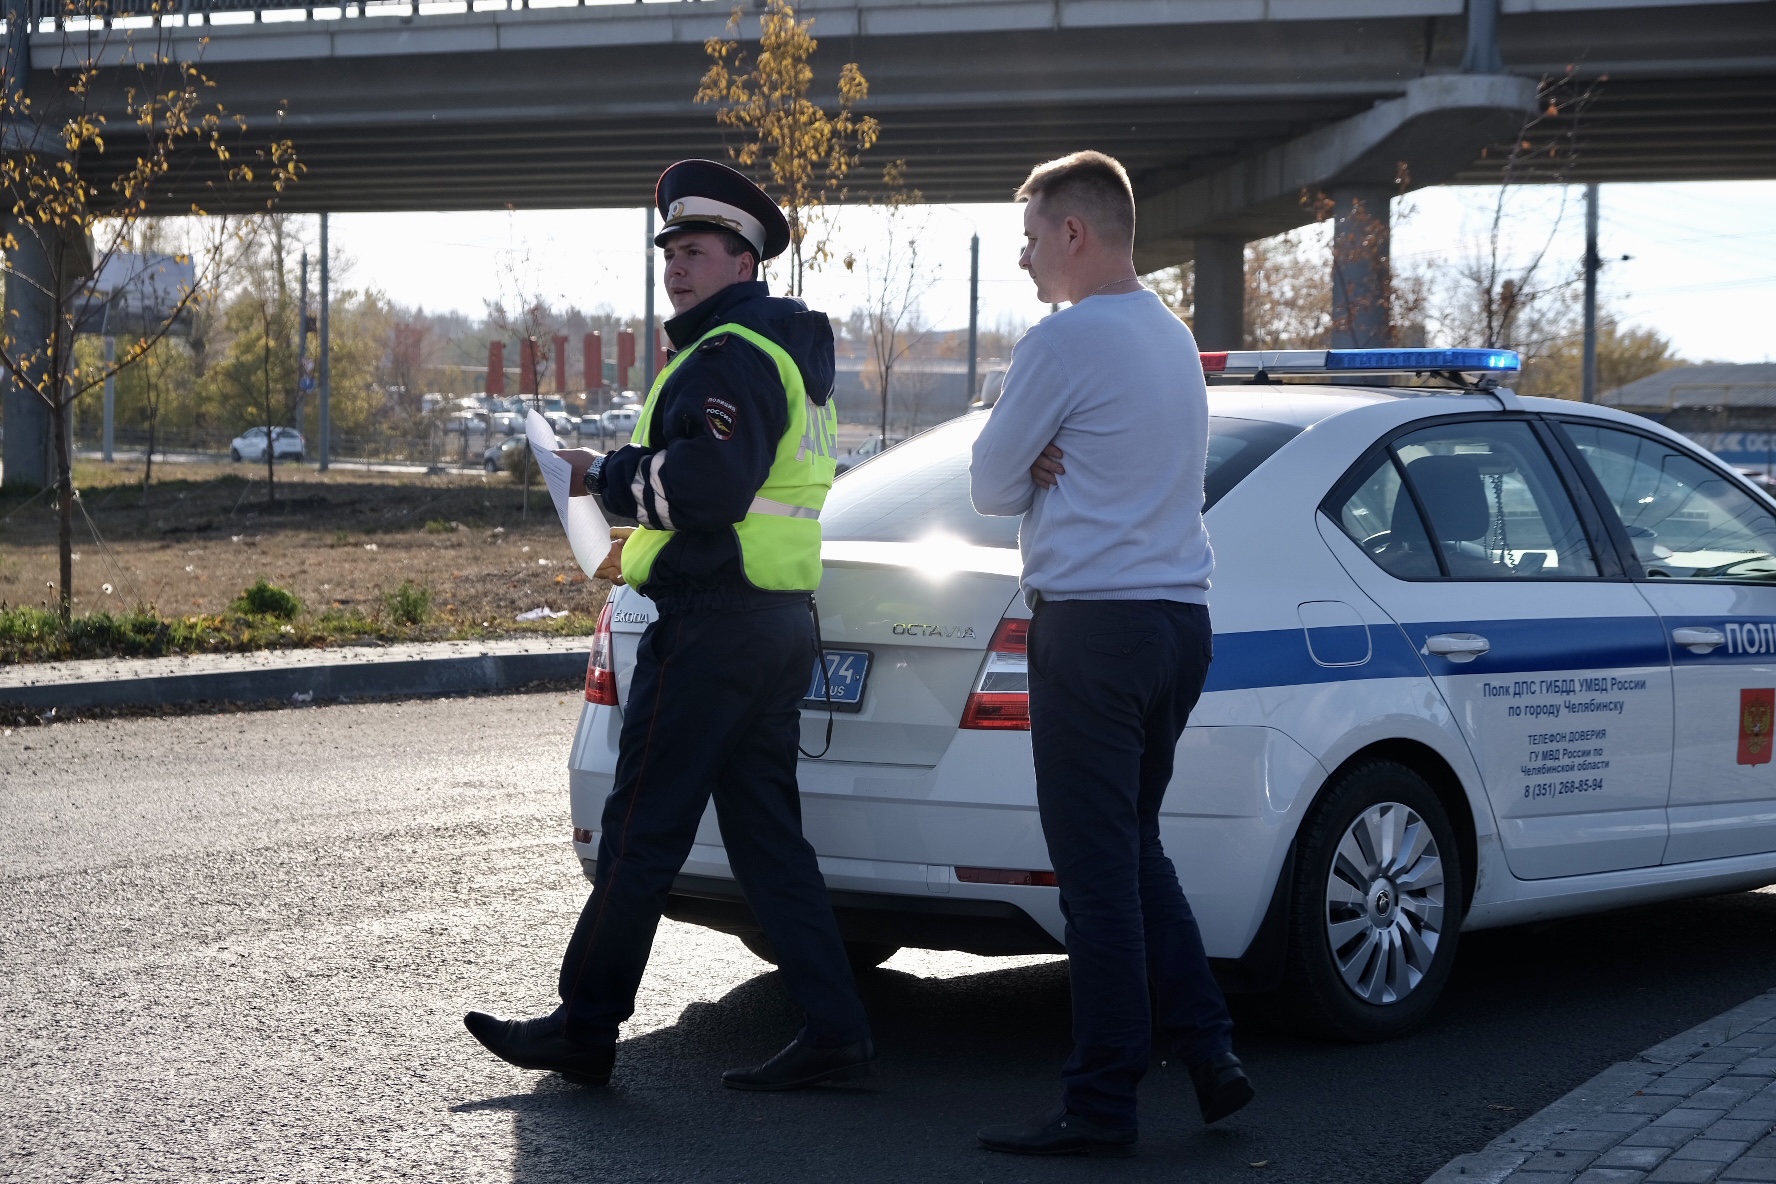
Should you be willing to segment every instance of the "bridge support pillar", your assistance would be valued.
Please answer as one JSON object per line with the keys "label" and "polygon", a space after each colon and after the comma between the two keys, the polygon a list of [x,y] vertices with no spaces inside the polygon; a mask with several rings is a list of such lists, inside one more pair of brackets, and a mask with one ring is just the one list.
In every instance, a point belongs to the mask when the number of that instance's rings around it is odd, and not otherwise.
{"label": "bridge support pillar", "polygon": [[1392,187],[1376,185],[1346,185],[1335,187],[1331,193],[1334,214],[1331,347],[1336,348],[1384,347],[1392,344],[1391,313],[1390,212]]}
{"label": "bridge support pillar", "polygon": [[6,489],[33,490],[49,486],[55,479],[52,411],[35,390],[47,366],[48,343],[53,330],[54,302],[48,294],[54,284],[52,262],[41,235],[7,218],[5,228],[13,233],[18,245],[8,262],[8,280],[6,284],[4,331],[10,355],[27,363],[24,375],[4,375],[4,485]]}
{"label": "bridge support pillar", "polygon": [[1194,334],[1200,350],[1240,350],[1244,344],[1244,312],[1245,290],[1244,242],[1239,236],[1213,235],[1196,237],[1195,244],[1194,301],[1195,305]]}

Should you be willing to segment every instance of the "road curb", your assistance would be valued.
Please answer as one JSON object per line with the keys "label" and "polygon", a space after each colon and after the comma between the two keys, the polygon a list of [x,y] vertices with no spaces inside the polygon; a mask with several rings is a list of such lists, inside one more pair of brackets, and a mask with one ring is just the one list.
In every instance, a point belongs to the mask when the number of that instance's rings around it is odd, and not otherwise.
{"label": "road curb", "polygon": [[1644,1089],[1667,1070],[1776,1018],[1776,990],[1772,990],[1641,1052],[1634,1061],[1614,1064],[1551,1104],[1488,1143],[1482,1150],[1456,1157],[1427,1179],[1424,1184],[1500,1184],[1561,1136],[1583,1129],[1587,1121],[1603,1115]]}
{"label": "road curb", "polygon": [[0,712],[42,713],[54,709],[172,706],[206,702],[322,702],[348,699],[419,697],[510,691],[540,682],[576,681],[584,678],[590,645],[589,637],[580,648],[555,648],[502,652],[496,648],[467,653],[411,654],[417,647],[402,647],[405,652],[385,658],[350,653],[333,662],[309,652],[300,664],[267,664],[260,655],[239,655],[259,661],[208,661],[196,669],[165,669],[165,662],[140,662],[144,666],[160,666],[155,672],[132,677],[127,663],[114,663],[107,677],[73,680],[48,680],[20,685],[0,685]]}

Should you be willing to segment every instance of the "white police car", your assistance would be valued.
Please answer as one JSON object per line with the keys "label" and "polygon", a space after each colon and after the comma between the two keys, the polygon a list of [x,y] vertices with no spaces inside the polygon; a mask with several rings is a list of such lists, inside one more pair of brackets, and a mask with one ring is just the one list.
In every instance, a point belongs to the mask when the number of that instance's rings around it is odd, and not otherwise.
{"label": "white police car", "polygon": [[[1399,350],[1204,354],[1205,371],[1241,385],[1212,385],[1206,516],[1217,558],[1211,602],[1217,652],[1162,812],[1162,832],[1211,954],[1234,988],[1285,988],[1318,1031],[1355,1040],[1394,1035],[1423,1017],[1447,980],[1459,931],[1776,882],[1776,507],[1741,476],[1658,425],[1612,410],[1485,389],[1519,363],[1506,351]],[[878,456],[838,481],[826,506],[821,623],[836,702],[830,748],[799,766],[805,820],[855,960],[872,965],[901,945],[1005,954],[1061,950],[1062,921],[1033,797],[1015,520],[978,517],[969,506],[967,467],[985,411],[946,423]],[[615,762],[619,705],[652,605],[626,588],[606,607],[570,765],[577,854],[590,862]],[[767,954],[726,863],[712,810],[671,897],[667,915],[736,933]],[[1283,375],[1355,378],[1400,372],[1446,388],[1285,384]],[[822,751],[829,713],[817,703],[804,709],[804,748]]]}

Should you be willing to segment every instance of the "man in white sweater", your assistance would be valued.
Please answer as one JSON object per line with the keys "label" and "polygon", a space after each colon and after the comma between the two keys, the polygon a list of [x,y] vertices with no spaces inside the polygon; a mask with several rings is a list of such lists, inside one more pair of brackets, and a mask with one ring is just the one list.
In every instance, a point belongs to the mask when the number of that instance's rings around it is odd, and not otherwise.
{"label": "man in white sweater", "polygon": [[1034,613],[1028,640],[1030,706],[1039,809],[1067,923],[1075,1048],[1064,1069],[1061,1102],[1029,1121],[985,1127],[978,1137],[990,1149],[1031,1154],[1130,1154],[1136,1141],[1136,1089],[1154,1050],[1189,1067],[1204,1120],[1212,1123],[1245,1105],[1254,1093],[1231,1044],[1232,1023],[1207,961],[1196,923],[1159,839],[1158,812],[1172,773],[1176,743],[1200,694],[1213,651],[1206,599],[1214,560],[1202,517],[1208,414],[1201,363],[1190,330],[1137,280],[1132,258],[1135,200],[1121,164],[1101,153],[1082,152],[1037,167],[1016,194],[1026,204],[1024,266],[1041,300],[1072,305],[1040,322],[1018,341],[1001,396],[974,446],[970,494],[979,513],[1019,516],[1024,593]]}

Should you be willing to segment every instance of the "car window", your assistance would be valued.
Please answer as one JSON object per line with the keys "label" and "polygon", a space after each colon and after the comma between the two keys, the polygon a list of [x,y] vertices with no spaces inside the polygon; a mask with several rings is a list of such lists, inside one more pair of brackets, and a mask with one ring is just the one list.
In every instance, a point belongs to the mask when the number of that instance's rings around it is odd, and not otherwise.
{"label": "car window", "polygon": [[969,495],[969,467],[973,442],[985,421],[985,416],[971,416],[945,423],[896,447],[883,450],[838,477],[821,514],[823,536],[830,540],[910,542],[945,535],[973,546],[1016,548],[1019,517],[986,517],[975,512]]}
{"label": "car window", "polygon": [[1561,425],[1601,484],[1608,502],[1620,518],[1646,574],[1651,578],[1776,581],[1776,516],[1724,474],[1674,446],[1630,431],[1567,421]]}
{"label": "car window", "polygon": [[1205,512],[1213,506],[1261,463],[1303,430],[1293,425],[1216,416],[1209,419],[1209,434],[1205,472]]}
{"label": "car window", "polygon": [[1594,578],[1600,571],[1571,499],[1534,431],[1523,421],[1491,420],[1438,425],[1395,439],[1391,449],[1425,516],[1425,523],[1446,576],[1458,579]]}
{"label": "car window", "polygon": [[1398,464],[1390,452],[1383,451],[1372,461],[1367,472],[1360,477],[1356,488],[1337,508],[1336,519],[1345,533],[1388,573],[1402,579],[1428,579],[1441,577],[1442,570],[1419,513],[1405,487]]}
{"label": "car window", "polygon": [[[911,542],[944,535],[974,546],[1016,548],[1019,517],[989,517],[975,513],[969,494],[969,468],[972,446],[987,418],[979,413],[960,417],[886,449],[839,476],[821,514],[824,537],[831,540]],[[1300,430],[1292,425],[1211,416],[1205,486],[1205,511]]]}

